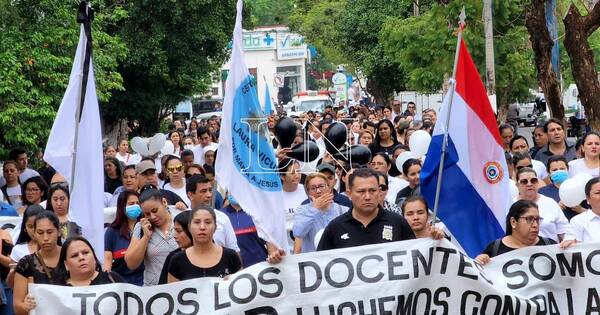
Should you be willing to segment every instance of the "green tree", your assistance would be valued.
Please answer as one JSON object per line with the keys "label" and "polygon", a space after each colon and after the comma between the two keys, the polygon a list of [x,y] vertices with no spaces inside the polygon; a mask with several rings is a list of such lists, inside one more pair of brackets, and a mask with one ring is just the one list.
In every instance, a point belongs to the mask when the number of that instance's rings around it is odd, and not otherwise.
{"label": "green tree", "polygon": [[[475,0],[452,2],[446,5],[436,3],[429,10],[418,17],[403,18],[388,18],[379,34],[385,50],[385,55],[398,63],[402,70],[406,72],[408,89],[424,92],[436,92],[441,90],[445,79],[451,76],[456,48],[456,30],[460,11],[464,5],[467,15],[466,28],[463,34],[471,54],[479,69],[480,74],[484,74],[484,45],[483,26],[481,21],[482,11],[482,2]],[[522,1],[516,0],[494,1],[495,58],[497,99],[500,108],[506,108],[509,102],[528,97],[528,89],[536,86],[533,58],[522,15],[524,9]]]}
{"label": "green tree", "polygon": [[[0,69],[0,157],[5,157],[7,150],[15,146],[24,146],[33,151],[42,150],[52,125],[53,119],[66,89],[79,35],[80,28],[76,21],[78,2],[55,0],[36,1],[30,0],[17,1],[0,0]],[[111,95],[111,91],[121,89],[121,76],[116,70],[118,61],[125,56],[126,48],[118,37],[107,34],[106,29],[110,28],[122,15],[121,9],[117,4],[106,7],[97,3],[99,10],[96,15],[93,28],[94,44],[94,62],[99,101],[107,101]]]}
{"label": "green tree", "polygon": [[124,5],[128,15],[114,32],[123,38],[129,50],[128,58],[120,64],[119,71],[123,77],[124,91],[115,91],[109,103],[103,107],[103,115],[108,125],[115,124],[121,119],[135,119],[140,122],[140,134],[149,134],[158,131],[160,122],[172,112],[177,103],[192,95],[200,94],[207,91],[211,83],[212,76],[223,63],[228,55],[227,45],[230,41],[234,23],[236,9],[234,0],[193,0],[189,1],[133,0]]}
{"label": "green tree", "polygon": [[282,25],[287,25],[289,22],[289,17],[293,10],[294,5],[292,0],[250,0],[245,2],[250,8],[252,15],[251,20],[253,24],[259,26]]}

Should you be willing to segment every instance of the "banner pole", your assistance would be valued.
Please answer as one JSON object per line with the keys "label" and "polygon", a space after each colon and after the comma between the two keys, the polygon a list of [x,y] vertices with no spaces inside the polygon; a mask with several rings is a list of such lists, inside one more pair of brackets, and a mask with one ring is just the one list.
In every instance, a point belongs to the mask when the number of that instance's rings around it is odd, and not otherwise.
{"label": "banner pole", "polygon": [[72,159],[71,175],[69,189],[71,194],[73,192],[75,185],[75,174],[77,153],[77,149],[79,138],[79,127],[81,119],[81,115],[84,106],[86,94],[91,58],[92,50],[92,36],[91,31],[92,11],[86,0],[82,0],[79,5],[77,16],[77,22],[83,24],[86,38],[86,44],[84,52],[84,60],[82,78],[82,82],[80,92],[80,102],[76,109],[75,119],[74,140]]}
{"label": "banner pole", "polygon": [[438,171],[438,175],[434,203],[434,208],[431,224],[433,227],[436,220],[439,207],[439,202],[445,158],[448,144],[448,135],[451,113],[453,99],[456,83],[456,76],[458,60],[459,60],[460,47],[462,40],[462,34],[465,24],[466,15],[464,6],[459,16],[460,18],[457,39],[455,58],[453,68],[452,78],[450,80],[451,87],[450,88],[450,93],[446,96],[450,98],[448,108],[448,112],[446,116],[441,156]]}

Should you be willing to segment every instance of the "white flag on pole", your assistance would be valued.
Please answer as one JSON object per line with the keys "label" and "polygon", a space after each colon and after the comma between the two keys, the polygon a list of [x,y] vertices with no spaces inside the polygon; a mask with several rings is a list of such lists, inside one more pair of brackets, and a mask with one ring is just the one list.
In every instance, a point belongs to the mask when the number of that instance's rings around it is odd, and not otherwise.
{"label": "white flag on pole", "polygon": [[[100,117],[95,84],[93,64],[90,56],[89,71],[84,104],[81,113],[81,121],[76,118],[77,109],[80,104],[87,39],[84,29],[82,24],[78,44],[68,86],[55,119],[46,147],[43,159],[54,168],[69,181],[71,192],[69,208],[69,218],[82,227],[83,236],[89,240],[98,256],[101,257],[104,250],[104,229],[103,225],[104,191],[103,160]],[[75,133],[78,129],[78,139],[76,153],[74,155]],[[72,177],[73,157],[75,160],[74,177]],[[75,127],[79,122],[79,128]]]}
{"label": "white flag on pole", "polygon": [[236,22],[233,37],[233,44],[230,70],[226,83],[225,95],[216,164],[216,176],[218,183],[232,194],[246,212],[251,215],[261,238],[273,243],[280,248],[286,249],[287,245],[285,226],[285,215],[283,207],[282,185],[277,170],[277,161],[268,137],[266,121],[259,103],[256,88],[256,79],[250,75],[244,60],[242,30],[242,16],[243,0],[238,0]]}

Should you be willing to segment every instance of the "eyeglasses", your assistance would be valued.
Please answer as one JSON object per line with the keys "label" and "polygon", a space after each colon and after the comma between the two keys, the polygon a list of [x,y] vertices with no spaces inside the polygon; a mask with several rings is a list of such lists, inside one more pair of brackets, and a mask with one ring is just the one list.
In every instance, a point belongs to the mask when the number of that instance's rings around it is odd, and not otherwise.
{"label": "eyeglasses", "polygon": [[170,173],[179,172],[183,170],[183,165],[180,165],[172,167],[167,167],[167,171]]}
{"label": "eyeglasses", "polygon": [[529,168],[533,168],[533,165],[531,164],[523,166],[518,166],[516,167],[517,171],[522,169],[526,167]]}
{"label": "eyeglasses", "polygon": [[525,179],[527,178],[521,179],[519,180],[519,184],[523,185],[527,185],[529,183],[534,184],[534,185],[538,183],[538,178],[534,177],[535,178]]}
{"label": "eyeglasses", "polygon": [[329,187],[325,184],[322,184],[320,185],[311,186],[309,189],[310,192],[316,192],[320,190],[322,191]]}
{"label": "eyeglasses", "polygon": [[530,225],[534,222],[536,222],[538,225],[542,223],[543,222],[543,218],[538,216],[521,216],[517,218],[520,218],[525,219],[526,223]]}
{"label": "eyeglasses", "polygon": [[382,184],[379,185],[379,186],[382,191],[388,191],[388,185]]}

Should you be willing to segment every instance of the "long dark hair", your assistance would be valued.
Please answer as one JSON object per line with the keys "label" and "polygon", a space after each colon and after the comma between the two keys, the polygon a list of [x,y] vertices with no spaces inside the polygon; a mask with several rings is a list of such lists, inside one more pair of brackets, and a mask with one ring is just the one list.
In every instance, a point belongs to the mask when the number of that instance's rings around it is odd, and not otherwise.
{"label": "long dark hair", "polygon": [[48,186],[44,179],[42,177],[38,176],[34,176],[26,180],[21,186],[23,205],[28,206],[32,204],[27,200],[26,195],[26,188],[28,184],[33,183],[37,186],[38,189],[40,189],[41,195],[41,201],[47,200],[48,194]]}
{"label": "long dark hair", "polygon": [[[104,162],[109,162],[113,164],[116,168],[116,174],[118,179],[121,179],[122,177],[121,162],[115,157],[106,157],[104,160]],[[105,176],[108,177],[108,174],[105,173]]]}
{"label": "long dark hair", "polygon": [[397,145],[399,143],[397,139],[396,132],[393,124],[390,120],[386,119],[382,119],[384,120],[380,120],[377,124],[375,136],[373,143],[377,144],[376,145],[380,146],[380,142],[381,140],[379,134],[379,130],[381,126],[381,125],[386,124],[390,129],[390,136],[393,142],[393,146]]}
{"label": "long dark hair", "polygon": [[137,196],[139,200],[139,195],[137,192],[130,190],[123,190],[120,194],[117,200],[116,215],[114,221],[108,226],[119,230],[121,236],[128,240],[130,239],[130,234],[128,222],[128,219],[125,213],[127,205],[127,201],[130,196]]}
{"label": "long dark hair", "polygon": [[48,193],[48,200],[46,204],[46,210],[48,210],[54,212],[54,210],[52,204],[51,199],[53,195],[56,191],[62,191],[66,194],[70,206],[70,195],[69,191],[67,187],[63,185],[51,185],[51,186]]}
{"label": "long dark hair", "polygon": [[32,240],[26,230],[26,225],[28,220],[32,217],[37,217],[41,213],[47,210],[39,205],[29,205],[26,209],[23,215],[21,224],[20,231],[16,244],[20,244],[27,243]]}
{"label": "long dark hair", "polygon": [[57,245],[61,246],[60,226],[60,222],[58,217],[54,212],[46,210],[41,212],[36,215],[34,222],[34,229],[38,227],[37,226],[38,221],[45,219],[49,220],[52,224],[57,230]]}
{"label": "long dark hair", "polygon": [[506,235],[512,235],[513,230],[511,224],[510,219],[513,218],[518,221],[521,216],[526,213],[529,208],[533,208],[538,209],[538,207],[536,203],[532,201],[526,200],[518,200],[511,206],[507,215],[506,220]]}
{"label": "long dark hair", "polygon": [[188,238],[193,242],[193,238],[190,231],[189,230],[189,226],[191,219],[192,215],[192,211],[188,210],[181,212],[174,217],[174,223],[178,223],[182,228],[182,229]]}
{"label": "long dark hair", "polygon": [[62,283],[66,283],[70,276],[69,272],[66,269],[65,262],[67,258],[67,252],[71,244],[75,241],[81,241],[85,243],[90,249],[94,257],[96,264],[96,271],[101,272],[101,265],[94,250],[94,249],[88,240],[82,236],[72,236],[67,239],[63,245],[60,252],[59,261],[57,271],[57,275]]}

